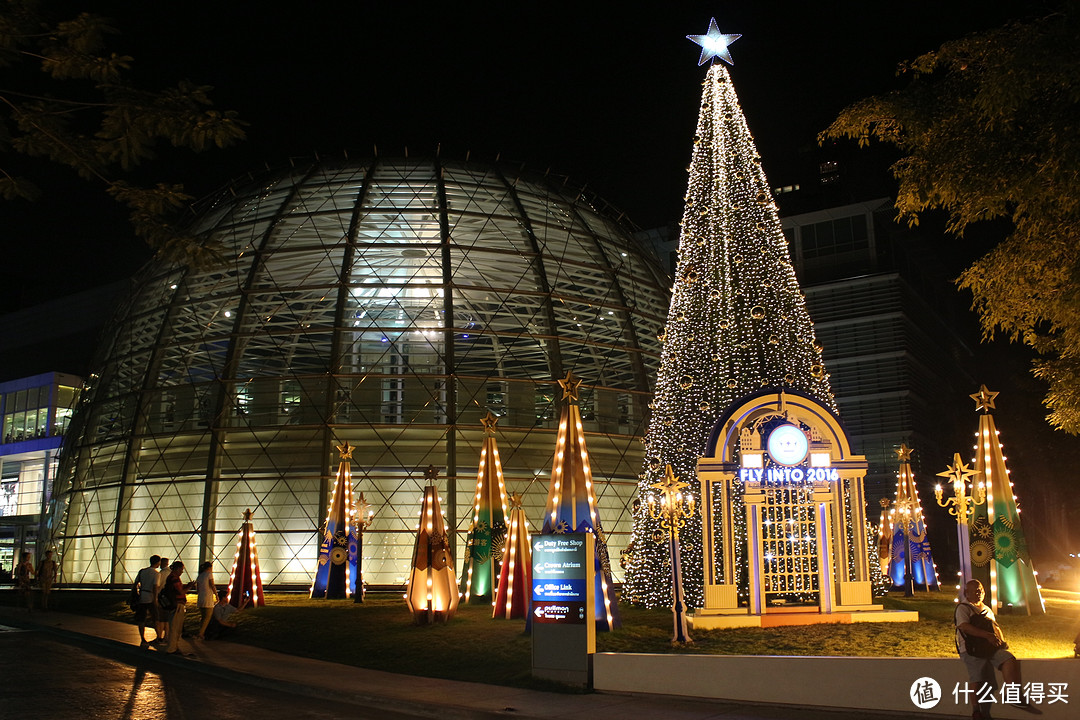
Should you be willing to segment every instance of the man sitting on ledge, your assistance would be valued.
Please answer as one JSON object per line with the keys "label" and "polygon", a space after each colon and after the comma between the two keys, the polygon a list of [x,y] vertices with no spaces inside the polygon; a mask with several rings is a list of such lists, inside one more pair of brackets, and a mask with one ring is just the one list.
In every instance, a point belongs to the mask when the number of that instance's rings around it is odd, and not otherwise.
{"label": "man sitting on ledge", "polygon": [[245,594],[238,607],[228,603],[228,590],[219,590],[218,595],[218,602],[213,609],[211,622],[207,629],[206,639],[213,639],[225,637],[234,632],[238,624],[238,615],[247,605],[250,599],[249,594]]}

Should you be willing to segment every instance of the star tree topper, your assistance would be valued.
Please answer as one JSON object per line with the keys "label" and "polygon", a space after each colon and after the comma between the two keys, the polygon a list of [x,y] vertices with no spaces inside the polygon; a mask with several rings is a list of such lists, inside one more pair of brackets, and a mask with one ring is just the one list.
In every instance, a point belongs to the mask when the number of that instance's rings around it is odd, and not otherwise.
{"label": "star tree topper", "polygon": [[718,57],[728,64],[733,66],[733,61],[728,49],[729,45],[741,37],[741,34],[721,34],[714,18],[711,17],[707,33],[703,35],[687,35],[688,39],[702,47],[698,65],[702,65],[713,58]]}
{"label": "star tree topper", "polygon": [[572,371],[568,370],[565,378],[557,380],[564,394],[563,400],[567,402],[575,402],[579,400],[580,391],[580,387],[583,381],[573,375]]}
{"label": "star tree topper", "polygon": [[988,390],[985,385],[981,385],[979,392],[969,395],[976,403],[976,410],[979,411],[981,410],[988,411],[995,408],[994,400],[999,393]]}
{"label": "star tree topper", "polygon": [[901,443],[901,445],[899,449],[894,450],[898,457],[898,461],[905,462],[910,461],[910,457],[913,450],[912,448],[908,448],[905,443]]}

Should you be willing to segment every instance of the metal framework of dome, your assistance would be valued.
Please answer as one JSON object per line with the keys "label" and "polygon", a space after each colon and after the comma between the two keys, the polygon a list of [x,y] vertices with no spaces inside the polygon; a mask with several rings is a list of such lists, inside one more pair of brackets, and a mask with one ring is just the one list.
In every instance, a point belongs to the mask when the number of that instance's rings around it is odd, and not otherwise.
{"label": "metal framework of dome", "polygon": [[508,491],[522,493],[527,515],[540,521],[555,442],[558,398],[556,380],[570,370],[585,381],[580,402],[596,479],[598,507],[615,557],[627,542],[645,420],[668,301],[667,281],[655,259],[638,245],[601,202],[558,179],[478,163],[380,159],[313,163],[260,178],[215,199],[192,226],[196,234],[221,243],[227,261],[215,270],[195,271],[156,261],[145,267],[106,331],[63,454],[51,515],[66,581],[77,585],[126,584],[150,555],[214,562],[215,573],[229,573],[237,517],[247,508],[256,509],[263,580],[269,587],[310,586],[322,519],[336,464],[334,447],[346,441],[355,446],[352,477],[376,512],[364,542],[364,578],[373,586],[405,583],[427,466],[439,467],[448,525],[462,548],[488,411],[499,416],[498,437]]}

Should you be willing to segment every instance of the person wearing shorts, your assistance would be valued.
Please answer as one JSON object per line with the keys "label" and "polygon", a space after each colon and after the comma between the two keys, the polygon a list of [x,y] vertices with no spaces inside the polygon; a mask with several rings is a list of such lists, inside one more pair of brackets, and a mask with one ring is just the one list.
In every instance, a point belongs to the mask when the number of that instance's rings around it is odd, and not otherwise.
{"label": "person wearing shorts", "polygon": [[[965,603],[959,603],[955,611],[955,640],[958,653],[968,672],[969,678],[976,692],[981,694],[984,686],[988,686],[991,694],[997,689],[995,669],[1001,672],[1004,682],[1022,687],[1020,661],[1009,651],[997,625],[993,611],[983,603],[984,590],[980,580],[969,580],[965,586]],[[986,657],[979,657],[968,652],[972,638],[980,638],[989,642],[993,651]],[[973,720],[990,720],[992,703],[976,703],[973,713]],[[1026,698],[1021,701],[1009,704],[1035,714],[1042,714]],[[972,624],[978,620],[977,615],[990,621],[993,630],[983,629]]]}
{"label": "person wearing shorts", "polygon": [[[149,558],[149,566],[141,569],[136,578],[133,588],[139,592],[138,602],[135,608],[135,617],[139,627],[140,641],[140,647],[149,648],[149,642],[146,638],[146,628],[148,624],[153,625],[157,630],[158,616],[157,589],[159,577],[159,570],[160,556],[154,555]],[[154,641],[162,639],[159,632]]]}

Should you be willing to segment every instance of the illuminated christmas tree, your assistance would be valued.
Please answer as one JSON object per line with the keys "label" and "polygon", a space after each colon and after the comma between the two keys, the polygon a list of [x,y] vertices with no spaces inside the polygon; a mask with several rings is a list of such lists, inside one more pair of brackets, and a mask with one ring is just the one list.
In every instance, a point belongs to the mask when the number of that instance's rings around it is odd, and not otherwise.
{"label": "illuminated christmas tree", "polygon": [[980,413],[974,469],[985,490],[985,503],[975,507],[970,528],[972,575],[987,587],[989,602],[995,611],[1010,611],[1041,615],[1045,609],[1022,529],[1017,501],[991,410],[995,408],[994,400],[999,393],[989,391],[983,384],[978,393],[971,395]]}
{"label": "illuminated christmas tree", "polygon": [[251,520],[252,511],[248,508],[244,513],[244,517],[239,536],[228,588],[228,602],[233,605],[239,607],[244,597],[250,598],[249,604],[253,606],[265,606],[265,601],[263,593],[253,524]]}
{"label": "illuminated christmas tree", "polygon": [[341,455],[339,467],[327,513],[315,576],[310,592],[311,598],[344,599],[356,592],[358,542],[354,517],[355,512],[351,474],[351,455],[355,448],[346,441],[338,450]]}
{"label": "illuminated christmas tree", "polygon": [[[871,584],[871,592],[874,597],[880,597],[888,592],[890,584],[886,577],[887,562],[884,569],[880,560],[880,543],[872,540],[868,544],[868,557],[869,577]],[[875,533],[877,529],[867,519],[866,524],[866,538],[871,539],[877,537]]]}
{"label": "illuminated christmas tree", "polygon": [[532,554],[528,525],[522,505],[522,497],[513,493],[510,497],[510,511],[505,546],[501,562],[496,595],[493,605],[493,617],[509,619],[526,617],[529,610]]}
{"label": "illuminated christmas tree", "polygon": [[445,623],[453,617],[459,604],[459,596],[454,569],[454,563],[436,486],[437,470],[430,465],[425,474],[425,480],[430,483],[425,488],[405,598],[417,624]]}
{"label": "illuminated christmas tree", "polygon": [[542,530],[542,534],[591,533],[595,536],[595,577],[596,627],[600,630],[609,630],[620,626],[620,620],[612,582],[607,546],[597,509],[589,459],[578,401],[581,381],[568,371],[566,377],[558,381],[564,393],[564,402],[560,415],[556,448]]}
{"label": "illuminated christmas tree", "polygon": [[938,578],[933,560],[918,492],[910,463],[911,448],[902,443],[896,452],[900,463],[895,502],[888,514],[886,534],[889,540],[889,553],[890,561],[888,574],[894,589],[908,588],[913,590],[915,586],[921,586],[926,590],[939,588]]}
{"label": "illuminated christmas tree", "polygon": [[887,498],[880,498],[881,509],[879,523],[876,528],[876,533],[869,536],[877,538],[875,555],[877,560],[878,570],[883,575],[887,574],[890,562],[889,558],[891,551],[891,524],[889,520],[891,501]]}
{"label": "illuminated christmas tree", "polygon": [[498,418],[489,412],[481,421],[485,430],[485,437],[481,452],[473,510],[473,519],[467,535],[465,564],[463,570],[463,594],[467,602],[490,602],[506,535],[506,495],[502,470],[495,434],[495,428]]}
{"label": "illuminated christmas tree", "polygon": [[[726,68],[714,60],[705,77],[689,175],[671,305],[663,337],[664,342],[645,445],[646,460],[638,491],[642,499],[663,476],[667,465],[690,485],[689,491],[700,501],[695,465],[715,421],[733,400],[761,388],[776,387],[801,389],[834,407],[827,373],[792,265],[771,190]],[[657,521],[650,518],[643,501],[636,504],[632,542],[635,550],[629,559],[622,597],[650,607],[672,606],[671,572],[666,547],[651,540],[661,531]],[[691,518],[681,533],[683,575],[687,604],[700,608],[703,590],[700,518]],[[721,35],[712,19],[707,36],[688,36],[702,47],[701,64],[716,57],[732,62],[726,46],[739,35]]]}

